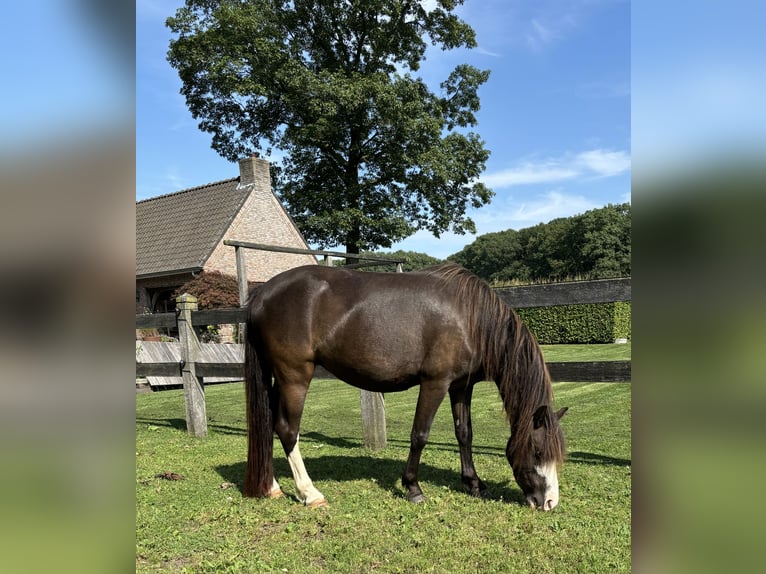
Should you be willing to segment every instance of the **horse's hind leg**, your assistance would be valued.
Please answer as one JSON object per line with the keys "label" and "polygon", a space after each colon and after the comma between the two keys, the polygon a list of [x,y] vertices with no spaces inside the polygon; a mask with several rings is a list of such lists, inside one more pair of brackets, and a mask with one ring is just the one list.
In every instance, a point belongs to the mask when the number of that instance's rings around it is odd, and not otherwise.
{"label": "horse's hind leg", "polygon": [[471,401],[473,389],[473,384],[468,387],[450,389],[450,397],[455,433],[459,446],[460,451],[462,482],[467,491],[474,496],[486,498],[490,496],[488,488],[479,478],[475,469],[472,456],[472,440]]}
{"label": "horse's hind leg", "polygon": [[275,430],[279,438],[284,450],[295,481],[298,499],[306,505],[312,507],[326,506],[327,502],[323,494],[315,488],[306,470],[299,448],[299,429],[306,395],[313,371],[313,365],[309,363],[304,368],[296,369],[275,369],[275,377],[277,381],[279,397],[278,404],[275,414]]}

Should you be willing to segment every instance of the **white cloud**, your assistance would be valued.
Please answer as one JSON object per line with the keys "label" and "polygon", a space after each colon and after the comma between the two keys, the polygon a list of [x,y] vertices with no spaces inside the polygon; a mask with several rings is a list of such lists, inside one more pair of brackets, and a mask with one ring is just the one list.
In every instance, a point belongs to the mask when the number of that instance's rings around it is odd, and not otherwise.
{"label": "white cloud", "polygon": [[594,149],[578,154],[577,159],[587,173],[588,171],[600,176],[614,176],[629,170],[630,168],[630,157],[626,151],[613,151],[601,149]]}
{"label": "white cloud", "polygon": [[562,217],[568,217],[598,207],[594,202],[580,195],[567,195],[559,189],[555,189],[546,192],[540,196],[530,201],[524,202],[507,215],[506,224],[509,219],[512,224],[508,226],[516,229]]}
{"label": "white cloud", "polygon": [[504,170],[486,175],[481,178],[482,182],[490,188],[500,188],[521,185],[548,183],[556,182],[568,179],[572,179],[578,175],[578,171],[552,162],[537,163],[524,163],[514,168]]}
{"label": "white cloud", "polygon": [[174,190],[179,190],[184,189],[188,187],[186,178],[179,174],[178,169],[174,166],[172,166],[167,168],[165,175],[165,179],[170,188]]}
{"label": "white cloud", "polygon": [[566,193],[563,188],[553,188],[540,193],[526,194],[522,197],[508,194],[504,197],[496,197],[489,208],[474,211],[470,214],[476,223],[478,235],[512,228],[517,230],[540,223],[544,223],[556,218],[572,216],[602,206],[597,202],[582,195]]}
{"label": "white cloud", "polygon": [[479,46],[476,48],[476,52],[480,54],[489,56],[494,57],[501,57],[501,54],[494,52],[482,47],[483,46]]}
{"label": "white cloud", "polygon": [[555,183],[570,180],[598,177],[606,177],[615,176],[630,170],[630,155],[625,151],[616,151],[598,148],[574,154],[566,154],[558,158],[550,158],[536,161],[526,160],[513,167],[485,175],[480,179],[487,186],[494,189],[523,185]]}
{"label": "white cloud", "polygon": [[559,37],[559,33],[554,28],[552,24],[548,23],[542,23],[539,19],[535,18],[529,23],[530,28],[525,37],[527,45],[534,50],[540,50],[554,42]]}

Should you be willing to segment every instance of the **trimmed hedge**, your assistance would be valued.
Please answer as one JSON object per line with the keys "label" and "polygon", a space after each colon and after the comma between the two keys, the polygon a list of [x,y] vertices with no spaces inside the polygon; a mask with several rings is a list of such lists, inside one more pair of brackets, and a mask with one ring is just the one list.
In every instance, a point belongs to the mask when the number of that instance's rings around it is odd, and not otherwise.
{"label": "trimmed hedge", "polygon": [[541,344],[613,343],[616,338],[631,338],[631,302],[616,302],[612,303],[568,305],[517,309],[516,312]]}

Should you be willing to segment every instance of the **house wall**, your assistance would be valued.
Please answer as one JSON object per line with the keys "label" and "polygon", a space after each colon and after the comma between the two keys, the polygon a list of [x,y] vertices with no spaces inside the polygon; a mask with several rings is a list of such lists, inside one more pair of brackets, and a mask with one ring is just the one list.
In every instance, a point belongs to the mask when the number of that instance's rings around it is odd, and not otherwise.
{"label": "house wall", "polygon": [[[240,210],[204,265],[205,271],[216,271],[233,276],[237,276],[235,248],[223,245],[223,240],[228,239],[305,249],[307,245],[297,228],[272,191],[268,161],[252,157],[239,161],[240,179],[238,185],[253,189]],[[174,302],[169,300],[170,293],[194,277],[189,273],[136,280],[136,313],[159,312],[172,309]],[[264,282],[281,272],[299,266],[317,263],[314,256],[259,251],[246,248],[245,255],[249,282]]]}
{"label": "house wall", "polygon": [[[242,208],[224,235],[224,239],[236,240],[306,249],[307,245],[295,225],[271,190],[268,161],[256,158],[248,158],[240,161],[240,185],[247,185],[254,188]],[[245,257],[249,281],[264,282],[281,272],[301,265],[316,264],[316,258],[312,256],[260,251],[245,249]],[[216,247],[205,265],[205,270],[216,270],[226,274],[237,276],[236,265],[235,248],[223,245],[223,239]]]}

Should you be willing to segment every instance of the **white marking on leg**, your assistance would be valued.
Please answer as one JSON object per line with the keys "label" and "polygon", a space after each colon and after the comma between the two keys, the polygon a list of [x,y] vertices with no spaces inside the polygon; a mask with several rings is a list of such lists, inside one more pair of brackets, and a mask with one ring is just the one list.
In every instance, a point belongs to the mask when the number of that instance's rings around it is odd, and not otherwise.
{"label": "white marking on leg", "polygon": [[280,486],[274,477],[273,481],[272,488],[269,494],[269,497],[274,498],[282,497],[283,493]]}
{"label": "white marking on leg", "polygon": [[321,504],[325,499],[322,493],[315,488],[305,468],[300,452],[298,444],[298,440],[296,440],[296,444],[288,456],[288,461],[295,481],[298,497],[304,504],[308,506]]}
{"label": "white marking on leg", "polygon": [[552,462],[544,465],[538,466],[535,467],[536,472],[546,480],[546,485],[545,500],[542,509],[547,511],[552,509],[558,504],[559,498],[559,487],[557,473],[557,468],[556,463]]}

